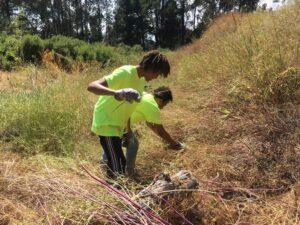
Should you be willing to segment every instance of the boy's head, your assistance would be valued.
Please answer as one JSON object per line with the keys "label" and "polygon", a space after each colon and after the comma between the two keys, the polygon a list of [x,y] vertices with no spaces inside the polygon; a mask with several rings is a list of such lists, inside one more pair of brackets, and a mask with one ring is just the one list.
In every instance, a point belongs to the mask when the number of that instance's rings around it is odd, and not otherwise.
{"label": "boy's head", "polygon": [[160,109],[163,109],[169,102],[173,101],[173,98],[172,93],[169,87],[161,86],[153,91],[153,95]]}
{"label": "boy's head", "polygon": [[168,77],[168,76],[170,72],[170,65],[165,55],[156,50],[154,50],[149,52],[145,55],[143,57],[139,64],[139,65],[146,73],[145,79],[148,81],[156,78],[160,75],[162,75],[164,77]]}

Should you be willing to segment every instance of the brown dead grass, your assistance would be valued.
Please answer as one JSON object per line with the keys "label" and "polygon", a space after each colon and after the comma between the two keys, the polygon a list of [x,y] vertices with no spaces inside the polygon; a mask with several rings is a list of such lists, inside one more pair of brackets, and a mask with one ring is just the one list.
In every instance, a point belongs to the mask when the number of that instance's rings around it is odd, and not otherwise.
{"label": "brown dead grass", "polygon": [[[243,19],[248,19],[248,15],[228,14],[217,19],[202,39],[170,55],[173,70],[170,80],[154,83],[152,88],[165,84],[171,87],[174,94],[174,102],[163,110],[163,119],[165,127],[174,137],[188,145],[184,152],[176,152],[169,149],[148,129],[141,125],[136,128],[140,134],[140,147],[137,163],[140,182],[144,185],[149,184],[154,176],[161,171],[177,171],[184,168],[190,170],[200,180],[200,189],[193,194],[193,202],[174,202],[175,206],[180,210],[195,224],[217,225],[230,224],[266,224],[299,224],[299,208],[300,150],[299,109],[293,105],[289,107],[281,105],[290,109],[286,115],[280,114],[280,109],[255,98],[251,101],[237,102],[228,96],[228,75],[219,67],[216,76],[207,76],[206,72],[210,72],[210,65],[198,65],[199,53],[209,54],[209,46],[223,34],[234,32]],[[89,178],[85,177],[77,163],[72,159],[63,159],[40,156],[25,159],[16,154],[1,151],[0,164],[0,223],[18,223],[31,224],[35,220],[39,224],[79,224],[83,221],[92,224],[87,218],[101,206],[101,201],[107,197]],[[99,145],[95,140],[92,154],[89,148],[82,147],[84,154],[89,155],[87,164],[95,174],[99,173],[98,166]],[[84,200],[90,193],[97,198],[96,205],[88,205]],[[163,212],[169,217],[173,213]],[[132,187],[134,193],[139,190]],[[187,66],[191,69],[186,73]]]}
{"label": "brown dead grass", "polygon": [[[200,224],[299,224],[299,208],[298,197],[294,193],[294,187],[299,185],[300,174],[299,161],[300,154],[299,149],[300,132],[299,125],[300,108],[297,102],[284,105],[277,105],[272,103],[267,103],[258,98],[248,100],[242,99],[240,103],[235,99],[230,98],[230,80],[235,74],[229,76],[220,68],[216,71],[216,75],[211,77],[210,64],[201,65],[198,60],[200,56],[204,57],[211,53],[209,47],[217,40],[221,39],[222,35],[229,35],[237,29],[244,19],[250,24],[249,15],[229,14],[224,17],[220,17],[214,22],[204,37],[170,55],[172,66],[172,75],[168,82],[160,81],[156,86],[164,84],[169,85],[174,93],[174,102],[163,110],[163,120],[167,130],[175,137],[187,145],[186,152],[178,153],[167,149],[156,139],[152,133],[145,130],[144,136],[141,137],[141,151],[138,166],[143,174],[147,174],[150,178],[153,171],[168,170],[189,169],[202,183],[202,190],[194,200],[201,202],[197,212],[202,219]],[[222,57],[222,49],[219,50]]]}
{"label": "brown dead grass", "polygon": [[[72,218],[72,213],[78,220],[76,224],[80,223],[80,216],[84,221],[90,216],[91,212],[101,208],[100,202],[97,203],[98,199],[103,199],[100,201],[106,201],[103,193],[93,181],[84,174],[79,164],[71,160],[55,158],[44,156],[37,156],[29,158],[21,158],[20,155],[5,151],[1,152],[0,167],[0,200],[0,218],[1,224],[58,224],[63,223]],[[90,208],[96,201],[97,208]]]}

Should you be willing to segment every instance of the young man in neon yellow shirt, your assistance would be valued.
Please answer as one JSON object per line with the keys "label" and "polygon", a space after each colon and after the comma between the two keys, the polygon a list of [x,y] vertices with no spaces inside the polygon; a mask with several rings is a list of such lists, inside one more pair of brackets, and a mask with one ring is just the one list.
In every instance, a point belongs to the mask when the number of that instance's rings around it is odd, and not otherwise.
{"label": "young man in neon yellow shirt", "polygon": [[92,131],[99,136],[101,145],[107,157],[107,175],[112,178],[116,177],[116,175],[125,173],[126,163],[126,159],[122,150],[122,137],[126,126],[129,125],[129,119],[141,97],[145,85],[145,81],[150,81],[157,78],[160,75],[167,77],[170,72],[170,66],[166,57],[158,51],[151,51],[145,55],[137,66],[128,65],[116,69],[111,74],[100,79],[92,82],[88,86],[88,91],[100,96],[98,101],[95,106],[93,118]]}
{"label": "young man in neon yellow shirt", "polygon": [[[173,139],[163,126],[161,120],[161,111],[167,104],[173,100],[172,94],[171,90],[167,87],[162,86],[154,90],[153,94],[146,93],[144,92],[142,97],[135,110],[132,114],[130,120],[132,124],[136,124],[141,122],[146,121],[147,126],[167,143],[168,143],[170,148],[178,150],[184,147],[181,143]],[[126,157],[127,163],[126,168],[127,174],[131,176],[134,174],[135,164],[137,154],[139,146],[138,140],[131,131],[124,135],[123,139],[124,145],[126,148]],[[106,161],[106,156],[107,155],[103,154],[103,161]]]}

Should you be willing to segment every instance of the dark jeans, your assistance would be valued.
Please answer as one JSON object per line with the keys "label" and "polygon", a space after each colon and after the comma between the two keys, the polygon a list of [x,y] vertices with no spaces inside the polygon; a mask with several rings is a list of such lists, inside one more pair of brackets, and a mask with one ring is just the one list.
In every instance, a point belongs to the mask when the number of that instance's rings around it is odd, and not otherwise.
{"label": "dark jeans", "polygon": [[113,137],[99,136],[100,140],[100,143],[107,157],[107,175],[112,178],[114,178],[119,174],[123,174],[125,173],[126,163],[126,159],[123,153],[122,148],[122,139],[119,137]]}
{"label": "dark jeans", "polygon": [[[139,142],[136,136],[132,133],[132,135],[126,141],[126,145],[123,139],[123,147],[126,147],[126,171],[128,175],[133,175],[135,171],[135,166],[136,158],[138,151],[139,146]],[[108,159],[105,151],[104,151],[102,156],[102,160],[103,162],[107,162],[107,158]]]}

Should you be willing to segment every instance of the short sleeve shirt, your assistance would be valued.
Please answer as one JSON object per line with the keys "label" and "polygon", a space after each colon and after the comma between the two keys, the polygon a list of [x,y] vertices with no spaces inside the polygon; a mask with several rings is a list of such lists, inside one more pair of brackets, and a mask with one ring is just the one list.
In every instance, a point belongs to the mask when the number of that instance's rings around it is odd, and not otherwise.
{"label": "short sleeve shirt", "polygon": [[[121,137],[126,126],[128,120],[138,104],[134,102],[135,103],[130,103],[126,101],[118,101],[112,96],[100,96],[94,108],[92,130],[95,134],[103,136],[117,136]],[[120,67],[115,70],[109,75],[104,77],[107,83],[109,88],[115,90],[126,88],[132,88],[136,90],[141,94],[143,93],[145,82],[144,78],[139,78],[136,67],[129,65]]]}
{"label": "short sleeve shirt", "polygon": [[153,95],[152,94],[144,93],[140,102],[135,109],[131,116],[131,124],[135,124],[144,121],[151,123],[157,124],[161,124],[161,113],[157,103],[156,102]]}

